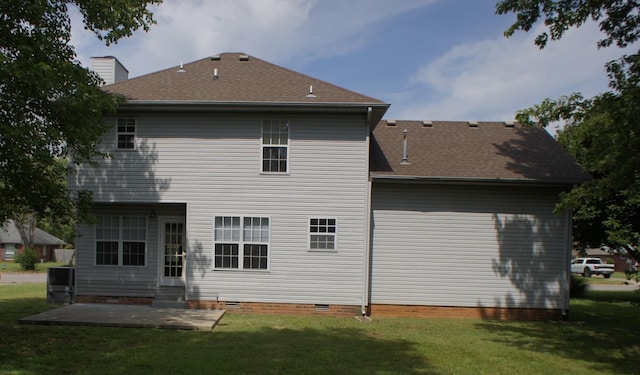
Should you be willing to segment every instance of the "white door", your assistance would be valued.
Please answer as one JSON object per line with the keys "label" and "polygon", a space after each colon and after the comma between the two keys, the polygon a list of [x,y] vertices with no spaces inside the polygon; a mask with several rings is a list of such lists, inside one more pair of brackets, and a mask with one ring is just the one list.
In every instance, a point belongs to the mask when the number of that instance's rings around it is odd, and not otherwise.
{"label": "white door", "polygon": [[186,259],[185,238],[185,229],[184,220],[179,218],[160,218],[159,223],[160,227],[159,234],[159,252],[160,258],[159,262],[160,268],[160,284],[169,286],[174,285],[184,285],[185,263]]}

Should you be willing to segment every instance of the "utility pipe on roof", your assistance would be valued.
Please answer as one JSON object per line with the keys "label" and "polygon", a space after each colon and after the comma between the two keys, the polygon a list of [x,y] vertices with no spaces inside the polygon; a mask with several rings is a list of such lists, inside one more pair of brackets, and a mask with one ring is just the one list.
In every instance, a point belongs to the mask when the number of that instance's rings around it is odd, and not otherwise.
{"label": "utility pipe on roof", "polygon": [[401,164],[409,164],[408,159],[407,149],[408,137],[408,131],[405,129],[404,128],[403,135],[403,140],[402,159]]}

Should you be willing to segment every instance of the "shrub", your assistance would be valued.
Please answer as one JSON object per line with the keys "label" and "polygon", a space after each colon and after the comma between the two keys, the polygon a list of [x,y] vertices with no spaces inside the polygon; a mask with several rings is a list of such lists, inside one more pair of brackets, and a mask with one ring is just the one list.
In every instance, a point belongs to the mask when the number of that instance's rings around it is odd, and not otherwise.
{"label": "shrub", "polygon": [[583,278],[575,275],[571,275],[570,278],[570,297],[583,297],[585,294],[588,287],[588,285]]}
{"label": "shrub", "polygon": [[19,264],[23,270],[35,270],[36,265],[39,261],[39,255],[37,251],[33,249],[29,248],[25,248],[15,256],[14,261]]}

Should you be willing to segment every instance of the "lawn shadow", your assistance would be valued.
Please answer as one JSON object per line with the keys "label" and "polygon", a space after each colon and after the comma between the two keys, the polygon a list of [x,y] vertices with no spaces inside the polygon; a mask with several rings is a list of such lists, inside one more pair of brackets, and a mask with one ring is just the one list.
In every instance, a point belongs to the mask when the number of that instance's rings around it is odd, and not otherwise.
{"label": "lawn shadow", "polygon": [[[289,374],[415,374],[436,373],[422,357],[414,352],[413,343],[402,340],[387,340],[369,335],[365,330],[354,328],[308,328],[297,329],[273,327],[265,327],[256,331],[248,332],[217,332],[215,338],[200,336],[190,343],[198,347],[209,348],[212,355],[208,360],[222,373],[247,374]],[[197,370],[205,370],[206,365]],[[228,360],[234,357],[238,360]]]}
{"label": "lawn shadow", "polygon": [[[371,335],[357,323],[345,318],[325,319],[314,321],[305,318],[302,324],[294,322],[299,318],[292,317],[277,319],[266,317],[269,322],[261,326],[261,317],[225,317],[218,328],[211,332],[195,331],[173,331],[149,329],[89,327],[23,326],[0,323],[4,330],[3,343],[6,349],[0,352],[0,373],[77,373],[108,374],[112,373],[161,374],[189,373],[208,374],[438,374],[423,357],[417,352],[414,343],[403,340],[387,339]],[[35,300],[23,300],[19,304],[39,303]],[[0,302],[1,309],[6,303]]]}
{"label": "lawn shadow", "polygon": [[528,351],[552,353],[569,361],[579,361],[585,363],[593,372],[616,373],[636,373],[640,367],[640,344],[637,339],[638,315],[640,311],[638,307],[630,304],[614,304],[582,300],[579,304],[572,302],[571,310],[572,318],[570,322],[555,321],[522,323],[518,322],[482,321],[475,326],[487,331],[491,341]]}

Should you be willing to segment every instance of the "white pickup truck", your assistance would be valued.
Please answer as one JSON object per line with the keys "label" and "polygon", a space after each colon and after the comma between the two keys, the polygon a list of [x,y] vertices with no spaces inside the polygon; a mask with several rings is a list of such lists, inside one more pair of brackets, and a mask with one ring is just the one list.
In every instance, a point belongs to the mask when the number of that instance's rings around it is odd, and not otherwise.
{"label": "white pickup truck", "polygon": [[606,264],[602,262],[600,258],[576,258],[571,262],[571,266],[570,273],[576,273],[581,274],[585,277],[591,277],[591,275],[602,275],[606,278],[610,278],[615,270],[615,266],[611,264]]}

